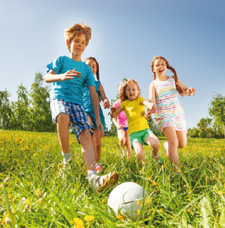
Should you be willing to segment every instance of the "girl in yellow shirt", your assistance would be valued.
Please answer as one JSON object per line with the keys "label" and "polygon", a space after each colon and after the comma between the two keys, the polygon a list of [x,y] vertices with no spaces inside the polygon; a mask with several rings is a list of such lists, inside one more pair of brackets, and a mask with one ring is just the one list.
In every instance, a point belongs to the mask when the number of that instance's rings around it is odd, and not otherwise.
{"label": "girl in yellow shirt", "polygon": [[137,82],[130,78],[125,84],[123,91],[123,95],[121,99],[122,102],[118,108],[114,107],[111,107],[111,117],[115,119],[117,115],[124,110],[126,114],[128,121],[128,130],[130,137],[131,145],[134,149],[137,156],[137,161],[141,167],[142,165],[142,161],[145,162],[144,154],[143,145],[149,145],[152,149],[152,153],[153,153],[152,157],[156,159],[159,163],[163,163],[163,159],[158,155],[158,151],[160,147],[160,143],[158,139],[149,128],[147,121],[144,115],[146,106],[150,110],[154,110],[154,106],[150,103],[144,98],[140,96],[140,89]]}

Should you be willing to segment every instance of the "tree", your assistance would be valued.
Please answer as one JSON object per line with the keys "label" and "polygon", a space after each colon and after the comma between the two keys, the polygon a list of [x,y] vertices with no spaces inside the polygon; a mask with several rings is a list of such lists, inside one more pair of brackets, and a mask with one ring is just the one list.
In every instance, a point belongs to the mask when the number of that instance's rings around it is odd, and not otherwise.
{"label": "tree", "polygon": [[221,126],[223,128],[224,134],[224,138],[225,136],[225,97],[220,94],[216,94],[213,98],[210,104],[209,113],[209,115],[213,117],[214,122],[214,126]]}
{"label": "tree", "polygon": [[0,127],[4,129],[9,129],[10,127],[10,119],[13,114],[13,112],[12,112],[9,99],[10,93],[5,89],[4,91],[0,91]]}
{"label": "tree", "polygon": [[25,88],[22,83],[18,88],[17,92],[18,98],[16,102],[12,102],[11,107],[11,109],[14,114],[10,119],[10,129],[15,130],[29,130],[30,121],[29,108],[28,90]]}
{"label": "tree", "polygon": [[44,81],[42,74],[38,72],[38,73],[35,74],[35,79],[32,85],[31,84],[31,89],[29,95],[31,98],[31,103],[30,111],[31,121],[30,130],[40,132],[52,132],[56,131],[56,124],[53,123],[52,120],[50,108],[49,93],[49,88],[48,86],[44,87],[42,86]]}
{"label": "tree", "polygon": [[148,122],[149,127],[154,134],[158,136],[163,136],[163,134],[159,129],[154,119],[150,116],[147,122]]}

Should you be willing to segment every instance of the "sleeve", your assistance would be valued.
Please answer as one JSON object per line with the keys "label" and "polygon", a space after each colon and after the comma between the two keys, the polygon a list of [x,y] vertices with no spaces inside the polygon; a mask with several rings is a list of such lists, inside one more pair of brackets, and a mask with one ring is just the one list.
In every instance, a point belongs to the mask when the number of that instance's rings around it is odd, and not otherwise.
{"label": "sleeve", "polygon": [[142,104],[143,101],[147,99],[143,97],[139,97],[140,104]]}
{"label": "sleeve", "polygon": [[125,101],[123,102],[119,105],[124,111],[125,102],[127,101]]}
{"label": "sleeve", "polygon": [[119,104],[118,106],[118,100],[114,102],[112,106],[118,108]]}
{"label": "sleeve", "polygon": [[87,87],[91,86],[95,86],[95,82],[94,77],[92,70],[89,66],[87,66],[87,70],[86,85]]}
{"label": "sleeve", "polygon": [[57,73],[55,74],[60,74],[62,66],[63,66],[63,57],[61,56],[59,57],[58,57],[51,63],[47,65],[48,71],[47,69],[47,73],[51,70],[53,70]]}

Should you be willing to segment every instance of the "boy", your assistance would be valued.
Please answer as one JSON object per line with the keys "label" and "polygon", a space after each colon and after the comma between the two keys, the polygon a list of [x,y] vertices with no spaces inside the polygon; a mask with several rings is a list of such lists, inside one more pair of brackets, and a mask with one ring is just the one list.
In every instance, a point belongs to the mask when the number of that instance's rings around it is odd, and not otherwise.
{"label": "boy", "polygon": [[88,172],[88,179],[92,186],[100,192],[108,185],[110,186],[116,183],[119,177],[118,173],[109,174],[101,177],[96,174],[94,159],[94,151],[92,146],[90,133],[93,133],[94,130],[88,121],[85,111],[84,112],[82,97],[85,84],[89,87],[89,90],[96,117],[96,126],[103,131],[99,115],[99,108],[98,97],[95,88],[95,83],[93,74],[91,68],[83,62],[81,60],[81,56],[89,42],[91,38],[91,28],[83,23],[75,24],[65,30],[65,38],[67,47],[70,52],[70,57],[64,56],[60,56],[52,63],[48,65],[49,71],[45,76],[45,81],[48,83],[53,82],[53,85],[51,95],[51,109],[53,121],[57,124],[57,130],[65,165],[71,160],[69,146],[69,131],[68,127],[70,122],[73,124],[75,133],[78,141],[81,145],[83,150],[83,156]]}

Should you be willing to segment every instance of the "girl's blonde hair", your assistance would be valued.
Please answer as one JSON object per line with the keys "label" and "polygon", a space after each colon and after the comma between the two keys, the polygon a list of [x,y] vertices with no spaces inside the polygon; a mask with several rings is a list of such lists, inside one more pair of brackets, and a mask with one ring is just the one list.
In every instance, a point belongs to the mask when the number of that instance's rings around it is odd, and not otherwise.
{"label": "girl's blonde hair", "polygon": [[[81,22],[82,23],[77,23],[70,27],[65,29],[64,36],[65,40],[70,44],[77,34],[78,35],[84,34],[86,38],[86,46],[88,45],[89,41],[91,38],[91,28],[87,25],[85,23]],[[67,46],[67,47],[70,52],[70,49],[68,45]]]}
{"label": "girl's blonde hair", "polygon": [[161,59],[165,61],[167,68],[167,69],[171,70],[174,74],[174,78],[176,86],[176,88],[179,94],[182,96],[184,95],[182,90],[180,86],[177,83],[178,79],[176,71],[173,67],[169,65],[169,63],[164,57],[160,56],[155,56],[152,61],[151,64],[151,69],[153,73],[153,78],[155,81],[156,77],[156,73],[154,71],[154,64],[157,59]]}
{"label": "girl's blonde hair", "polygon": [[93,57],[89,57],[84,60],[85,64],[88,60],[94,60],[96,63],[97,68],[96,75],[98,81],[100,81],[99,70],[99,64],[95,58]]}
{"label": "girl's blonde hair", "polygon": [[128,80],[128,81],[124,83],[123,90],[123,94],[120,99],[121,99],[121,103],[122,102],[129,99],[128,98],[126,95],[126,89],[128,85],[133,83],[134,84],[135,84],[138,90],[138,97],[140,97],[140,89],[138,84],[135,80],[131,79]]}

